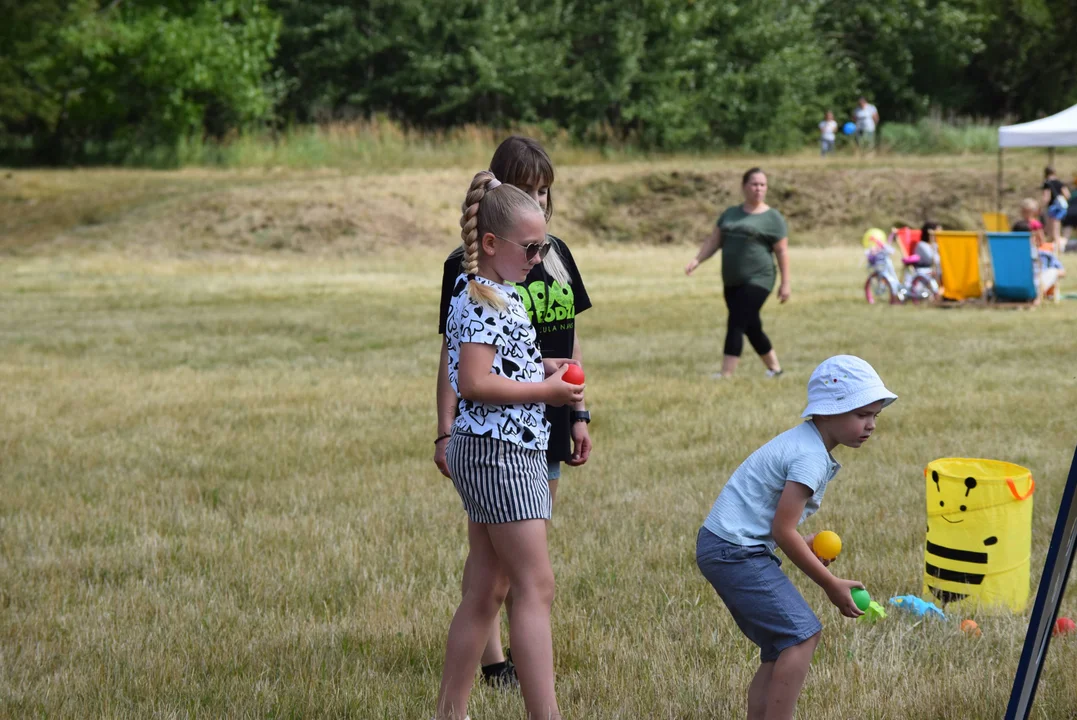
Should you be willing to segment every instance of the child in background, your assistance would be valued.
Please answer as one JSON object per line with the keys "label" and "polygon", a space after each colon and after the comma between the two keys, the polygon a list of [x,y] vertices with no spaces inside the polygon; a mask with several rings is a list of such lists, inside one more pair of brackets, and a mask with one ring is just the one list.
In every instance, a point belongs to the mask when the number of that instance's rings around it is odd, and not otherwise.
{"label": "child in background", "polygon": [[1067,216],[1069,202],[1071,195],[1069,188],[1058,178],[1053,168],[1048,166],[1044,170],[1044,182],[1042,186],[1043,205],[1045,209],[1045,232],[1048,242],[1052,243],[1056,249],[1062,246],[1060,231],[1061,220]]}
{"label": "child in background", "polygon": [[936,249],[937,242],[935,233],[943,228],[939,222],[927,221],[922,225],[920,239],[913,248],[913,254],[919,257],[913,267],[925,269],[935,270],[938,259]]}
{"label": "child in background", "polygon": [[1037,280],[1039,286],[1045,297],[1049,299],[1056,299],[1059,292],[1059,280],[1066,275],[1065,268],[1055,254],[1041,248],[1038,252],[1038,258],[1040,262],[1040,270]]}
{"label": "child in background", "polygon": [[1037,278],[1037,283],[1042,291],[1047,297],[1051,297],[1058,292],[1058,280],[1065,276],[1065,270],[1056,253],[1054,244],[1048,241],[1045,235],[1043,223],[1038,219],[1039,203],[1031,198],[1027,198],[1022,201],[1020,207],[1022,219],[1014,223],[1012,230],[1016,232],[1029,232],[1033,249],[1033,257],[1039,259],[1039,272]]}
{"label": "child in background", "polygon": [[825,157],[834,150],[837,130],[837,125],[832,112],[828,110],[825,115],[825,120],[819,123],[821,150],[821,155]]}
{"label": "child in background", "polygon": [[797,525],[818,510],[827,486],[841,467],[830,454],[838,444],[857,449],[872,436],[879,412],[896,399],[869,364],[858,357],[844,355],[828,358],[814,370],[808,384],[808,404],[802,416],[810,419],[771,440],[744,461],[726,483],[699,532],[697,540],[697,565],[729,610],[741,631],[760,648],[760,665],[748,690],[748,718],[791,719],[823,626],[781,568],[781,560],[773,553],[777,547],[822,589],[844,616],[853,618],[862,614],[851,597],[851,589],[864,587],[859,581],[836,578],[811,549],[814,536],[802,537],[796,531]]}
{"label": "child in background", "polygon": [[[1061,235],[1057,249],[1058,253],[1072,252],[1077,248],[1070,242],[1073,229],[1077,227],[1077,201],[1068,203],[1067,214],[1060,220],[1061,228]],[[1077,187],[1077,176],[1074,176],[1071,187]]]}
{"label": "child in background", "polygon": [[1031,198],[1025,198],[1020,205],[1021,219],[1013,224],[1012,229],[1015,232],[1030,232],[1037,247],[1041,246],[1045,243],[1044,230],[1044,224],[1038,219],[1039,207],[1037,201]]}

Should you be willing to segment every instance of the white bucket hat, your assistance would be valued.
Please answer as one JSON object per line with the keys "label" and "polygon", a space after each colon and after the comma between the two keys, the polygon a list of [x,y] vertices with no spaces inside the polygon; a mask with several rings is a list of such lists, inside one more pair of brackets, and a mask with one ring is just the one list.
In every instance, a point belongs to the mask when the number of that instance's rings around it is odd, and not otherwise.
{"label": "white bucket hat", "polygon": [[807,386],[808,404],[801,417],[816,415],[838,415],[883,400],[885,408],[898,397],[885,387],[882,380],[870,364],[861,358],[849,355],[839,355],[826,359],[813,371]]}

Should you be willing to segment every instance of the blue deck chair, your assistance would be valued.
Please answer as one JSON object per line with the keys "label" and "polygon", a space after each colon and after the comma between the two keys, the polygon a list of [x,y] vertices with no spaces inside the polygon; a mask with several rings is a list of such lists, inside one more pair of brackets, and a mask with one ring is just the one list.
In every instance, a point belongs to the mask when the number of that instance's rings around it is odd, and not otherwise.
{"label": "blue deck chair", "polygon": [[1037,300],[1039,296],[1037,280],[1037,261],[1034,257],[1030,232],[987,232],[987,236],[994,279],[994,295],[997,300],[1012,302],[1029,302]]}

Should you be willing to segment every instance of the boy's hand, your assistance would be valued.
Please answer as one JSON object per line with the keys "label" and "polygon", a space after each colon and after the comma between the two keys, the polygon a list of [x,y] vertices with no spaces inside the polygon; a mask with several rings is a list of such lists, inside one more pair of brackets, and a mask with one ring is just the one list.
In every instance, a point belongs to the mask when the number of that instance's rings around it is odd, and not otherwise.
{"label": "boy's hand", "polygon": [[[813,555],[815,554],[814,547],[814,540],[818,532],[803,538],[808,547],[811,551]],[[834,560],[827,560],[822,558],[818,558],[824,567],[828,567]]]}
{"label": "boy's hand", "polygon": [[851,595],[851,589],[856,588],[866,589],[864,585],[858,581],[835,578],[826,588],[826,592],[830,600],[845,617],[854,618],[861,616],[863,612],[855,604]]}

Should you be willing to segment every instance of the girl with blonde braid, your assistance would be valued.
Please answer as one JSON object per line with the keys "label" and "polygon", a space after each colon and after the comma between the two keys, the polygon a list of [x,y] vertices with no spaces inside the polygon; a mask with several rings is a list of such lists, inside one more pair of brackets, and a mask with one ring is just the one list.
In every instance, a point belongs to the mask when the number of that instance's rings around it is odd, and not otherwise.
{"label": "girl with blonde braid", "polygon": [[[568,244],[549,233],[549,252],[529,273],[521,283],[514,283],[537,334],[538,347],[545,357],[570,358],[582,365],[583,353],[576,326],[576,317],[591,307],[590,298]],[[554,207],[553,190],[555,175],[552,160],[541,144],[531,138],[514,135],[501,142],[492,156],[489,169],[500,181],[518,188],[533,198],[543,210],[547,225],[551,222]],[[593,448],[589,428],[591,416],[584,402],[564,407],[547,406],[545,416],[551,425],[546,453],[548,482],[552,506],[555,502],[563,465],[578,467],[587,463]],[[436,387],[437,433],[434,443],[434,461],[441,473],[451,478],[446,458],[446,446],[456,414],[458,401],[447,375],[448,351],[443,339]],[[482,680],[491,686],[510,691],[518,687],[511,652],[502,646],[500,617],[496,617],[491,624],[481,666]],[[451,300],[463,262],[463,247],[456,247],[444,261],[439,316],[439,334],[444,335]],[[465,565],[461,591],[466,592],[470,577],[470,567]],[[511,607],[511,590],[506,599],[506,609]]]}
{"label": "girl with blonde braid", "polygon": [[501,184],[489,171],[475,175],[464,202],[462,218],[463,270],[455,283],[445,329],[449,382],[460,401],[445,456],[450,473],[468,516],[470,581],[450,626],[436,713],[437,720],[465,720],[468,699],[491,626],[511,584],[514,598],[510,611],[510,632],[516,672],[529,717],[560,719],[555,693],[550,613],[554,592],[554,580],[546,543],[546,524],[551,506],[545,453],[550,427],[544,416],[545,406],[582,403],[584,387],[568,384],[561,379],[571,359],[544,360],[536,344],[536,334],[513,282],[521,282],[550,249],[543,211],[533,199],[514,186]]}

